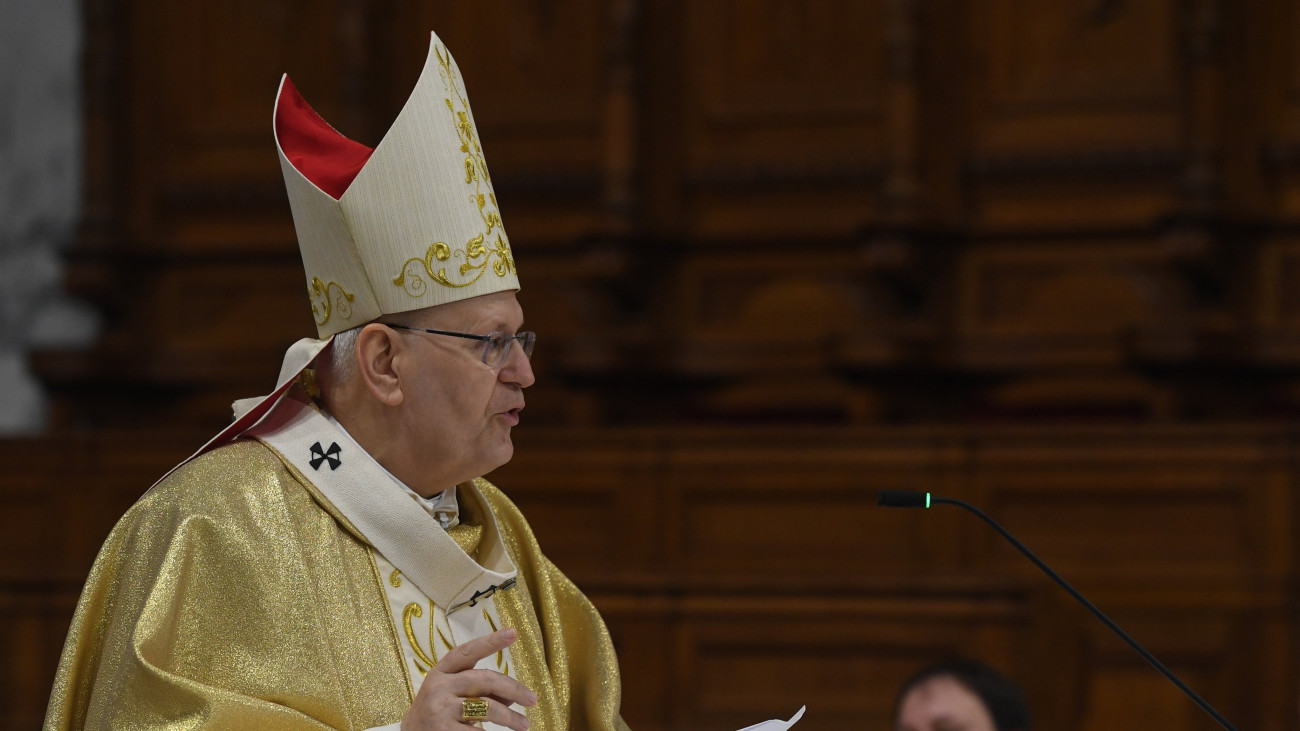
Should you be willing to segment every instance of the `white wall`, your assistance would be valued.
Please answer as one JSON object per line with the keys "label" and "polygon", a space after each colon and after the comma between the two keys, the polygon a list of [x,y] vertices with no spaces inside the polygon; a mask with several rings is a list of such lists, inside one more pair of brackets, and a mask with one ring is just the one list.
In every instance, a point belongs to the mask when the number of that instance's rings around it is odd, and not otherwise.
{"label": "white wall", "polygon": [[82,33],[81,5],[77,0],[0,0],[0,137],[0,435],[39,432],[46,422],[46,401],[39,385],[27,367],[27,351],[34,347],[71,347],[91,342],[98,327],[93,310],[71,300],[62,290],[60,252],[74,241],[80,208],[82,165],[81,71]]}

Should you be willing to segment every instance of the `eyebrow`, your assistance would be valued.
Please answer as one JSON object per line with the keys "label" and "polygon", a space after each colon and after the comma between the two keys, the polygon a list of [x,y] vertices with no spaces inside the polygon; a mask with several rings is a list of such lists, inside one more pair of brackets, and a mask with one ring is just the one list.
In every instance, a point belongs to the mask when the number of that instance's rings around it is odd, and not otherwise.
{"label": "eyebrow", "polygon": [[[507,321],[501,320],[493,321],[489,326],[492,331],[511,331],[512,329]],[[513,330],[516,334],[524,328],[524,323],[521,319],[519,326]]]}

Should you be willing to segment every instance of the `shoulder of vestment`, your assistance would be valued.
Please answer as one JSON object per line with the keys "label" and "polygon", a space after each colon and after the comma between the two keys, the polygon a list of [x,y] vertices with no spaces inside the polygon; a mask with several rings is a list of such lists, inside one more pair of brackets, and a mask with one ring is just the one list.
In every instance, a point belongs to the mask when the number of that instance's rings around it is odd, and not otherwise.
{"label": "shoulder of vestment", "polygon": [[283,502],[286,488],[298,483],[275,454],[256,440],[240,440],[210,451],[183,465],[143,496],[124,516],[124,521],[146,519],[150,516],[169,516],[176,518],[207,516],[215,519],[248,518],[250,509],[265,508],[270,504]]}

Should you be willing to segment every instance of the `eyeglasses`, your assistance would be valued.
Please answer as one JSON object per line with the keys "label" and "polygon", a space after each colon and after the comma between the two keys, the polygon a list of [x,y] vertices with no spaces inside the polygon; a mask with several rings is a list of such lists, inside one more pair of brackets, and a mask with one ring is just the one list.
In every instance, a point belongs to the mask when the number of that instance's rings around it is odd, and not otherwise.
{"label": "eyeglasses", "polygon": [[512,346],[517,340],[526,358],[531,358],[536,340],[536,333],[529,331],[522,332],[512,335],[496,332],[485,335],[479,335],[406,326],[385,323],[391,328],[476,340],[483,342],[482,362],[491,367],[496,368],[504,364]]}

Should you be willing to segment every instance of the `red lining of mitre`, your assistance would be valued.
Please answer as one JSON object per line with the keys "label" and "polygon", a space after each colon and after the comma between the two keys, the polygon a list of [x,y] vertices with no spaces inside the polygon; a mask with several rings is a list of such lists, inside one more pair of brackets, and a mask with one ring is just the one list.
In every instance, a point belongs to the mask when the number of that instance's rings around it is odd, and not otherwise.
{"label": "red lining of mitre", "polygon": [[292,165],[305,177],[323,191],[335,199],[340,199],[372,154],[373,149],[345,137],[328,124],[303,98],[287,75],[284,79],[275,114],[276,136],[281,149]]}

